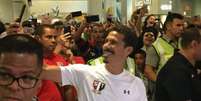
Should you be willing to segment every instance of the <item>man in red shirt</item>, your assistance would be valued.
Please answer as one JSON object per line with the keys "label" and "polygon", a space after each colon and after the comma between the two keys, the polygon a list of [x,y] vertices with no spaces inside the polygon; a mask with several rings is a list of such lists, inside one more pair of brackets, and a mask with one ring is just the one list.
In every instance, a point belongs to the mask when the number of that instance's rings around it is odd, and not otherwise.
{"label": "man in red shirt", "polygon": [[[59,65],[61,66],[68,65],[68,64],[63,57],[57,54],[53,53],[54,50],[57,44],[56,39],[56,38],[58,35],[55,31],[54,27],[50,25],[40,25],[36,31],[37,37],[37,39],[43,44],[44,48],[44,61],[43,59],[44,64],[53,65]],[[62,101],[61,93],[60,93],[58,88],[57,88],[56,84],[50,81],[43,80],[42,86],[40,92],[38,93],[39,101]]]}
{"label": "man in red shirt", "polygon": [[[74,56],[74,55],[72,51],[76,46],[76,45],[73,38],[72,37],[71,31],[67,33],[64,33],[64,26],[62,22],[60,20],[59,22],[55,22],[54,27],[56,30],[57,36],[58,34],[57,41],[57,45],[55,49],[54,48],[54,53],[57,54],[61,55],[65,60],[66,61],[70,64],[85,64],[85,62],[83,58],[84,57],[78,56]],[[64,100],[71,101],[77,101],[77,95],[76,90],[75,88],[71,89],[68,88],[72,86],[63,86],[65,87],[61,90],[65,90],[63,92]],[[59,64],[61,63],[56,63]],[[54,65],[53,63],[52,65]]]}

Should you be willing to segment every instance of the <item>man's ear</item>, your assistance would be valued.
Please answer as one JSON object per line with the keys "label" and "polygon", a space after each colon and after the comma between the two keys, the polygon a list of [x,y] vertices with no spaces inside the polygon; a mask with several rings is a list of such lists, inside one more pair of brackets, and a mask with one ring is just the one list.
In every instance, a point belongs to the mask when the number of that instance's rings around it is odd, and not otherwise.
{"label": "man's ear", "polygon": [[133,52],[133,47],[130,47],[130,46],[126,48],[126,52],[128,56],[129,55]]}
{"label": "man's ear", "polygon": [[38,39],[36,40],[40,41],[40,37],[37,35],[36,34],[35,39]]}
{"label": "man's ear", "polygon": [[167,22],[166,27],[167,30],[171,30],[171,25],[172,23],[171,22]]}
{"label": "man's ear", "polygon": [[199,43],[197,41],[193,40],[191,43],[189,48],[196,48]]}

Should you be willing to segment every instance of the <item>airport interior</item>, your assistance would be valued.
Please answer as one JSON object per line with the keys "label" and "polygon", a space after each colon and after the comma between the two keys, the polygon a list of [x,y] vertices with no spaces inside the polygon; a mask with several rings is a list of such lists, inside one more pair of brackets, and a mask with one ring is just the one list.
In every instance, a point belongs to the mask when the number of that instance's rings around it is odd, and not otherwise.
{"label": "airport interior", "polygon": [[201,0],[0,0],[0,101],[201,101]]}

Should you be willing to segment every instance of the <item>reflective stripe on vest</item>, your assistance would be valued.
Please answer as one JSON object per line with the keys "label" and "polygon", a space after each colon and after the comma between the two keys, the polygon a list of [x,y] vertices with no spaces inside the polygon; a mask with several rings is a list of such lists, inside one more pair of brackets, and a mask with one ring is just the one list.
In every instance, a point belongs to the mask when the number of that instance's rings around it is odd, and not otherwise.
{"label": "reflective stripe on vest", "polygon": [[126,61],[126,66],[124,66],[128,68],[127,69],[131,74],[135,75],[135,70],[136,66],[135,68],[135,63],[133,58],[128,57]]}
{"label": "reflective stripe on vest", "polygon": [[97,65],[105,63],[103,62],[104,58],[102,56],[100,57],[99,57],[95,59],[89,60],[88,63],[90,65],[94,65],[92,66]]}
{"label": "reflective stripe on vest", "polygon": [[158,38],[157,39],[153,44],[154,48],[155,48],[158,55],[160,59],[159,60],[157,72],[158,75],[158,73],[161,69],[166,63],[173,55],[174,54],[174,50],[175,48],[166,41],[160,37]]}

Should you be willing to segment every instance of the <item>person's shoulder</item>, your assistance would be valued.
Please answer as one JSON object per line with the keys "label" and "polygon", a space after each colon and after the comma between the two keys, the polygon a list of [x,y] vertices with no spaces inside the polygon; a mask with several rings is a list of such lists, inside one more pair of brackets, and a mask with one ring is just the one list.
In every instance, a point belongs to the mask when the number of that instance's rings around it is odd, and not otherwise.
{"label": "person's shoulder", "polygon": [[91,68],[91,66],[86,64],[70,64],[66,67],[71,68]]}
{"label": "person's shoulder", "polygon": [[135,81],[136,82],[143,82],[142,79],[141,79],[138,77],[134,75],[127,71],[125,71],[126,73],[126,77],[131,79]]}
{"label": "person's shoulder", "polygon": [[189,69],[185,67],[192,67],[192,65],[184,56],[179,53],[175,53],[167,62],[164,66],[164,68],[165,66],[167,70],[171,69],[172,70],[176,70],[187,69]]}
{"label": "person's shoulder", "polygon": [[71,64],[66,67],[68,68],[72,68],[78,70],[91,71],[100,71],[104,68],[101,68],[105,66],[103,65],[99,64],[101,65],[96,65],[92,66],[87,64]]}
{"label": "person's shoulder", "polygon": [[49,99],[53,99],[53,98],[58,100],[55,101],[61,101],[61,96],[58,89],[57,88],[57,87],[54,82],[47,80],[43,80],[42,83],[41,89],[39,90],[37,96],[39,99],[40,100],[42,100],[40,101],[47,99],[45,100]]}
{"label": "person's shoulder", "polygon": [[186,59],[185,58],[185,57],[178,53],[175,54],[175,55],[170,58],[160,71],[158,75],[158,78],[161,78],[169,76],[170,78],[173,77],[180,76],[188,74],[190,74],[193,67],[193,65]]}
{"label": "person's shoulder", "polygon": [[139,89],[140,90],[145,90],[145,86],[143,80],[136,76],[133,76],[133,80],[132,85],[133,85]]}
{"label": "person's shoulder", "polygon": [[136,78],[134,78],[137,83],[140,84],[144,84],[142,79],[136,76],[134,77]]}
{"label": "person's shoulder", "polygon": [[58,54],[53,53],[53,60],[51,60],[57,62],[55,63],[60,63],[57,65],[68,65],[68,63],[64,58],[64,57]]}

